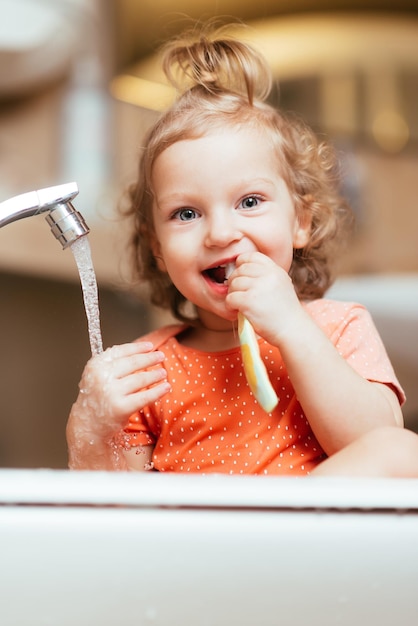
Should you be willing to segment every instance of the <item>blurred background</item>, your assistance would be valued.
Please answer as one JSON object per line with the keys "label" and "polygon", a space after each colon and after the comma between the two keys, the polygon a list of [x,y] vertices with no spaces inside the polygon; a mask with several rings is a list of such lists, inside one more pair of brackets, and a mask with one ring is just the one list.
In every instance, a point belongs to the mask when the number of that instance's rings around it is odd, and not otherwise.
{"label": "blurred background", "polygon": [[[331,296],[363,302],[370,309],[409,398],[404,411],[407,427],[418,430],[418,0],[181,0],[0,0],[0,201],[34,189],[76,181],[80,192],[73,203],[91,227],[89,238],[99,289],[102,331],[105,347],[132,339],[167,320],[164,315],[148,306],[145,293],[129,291],[129,265],[126,253],[127,227],[118,217],[117,207],[128,184],[135,178],[139,148],[144,133],[173,95],[161,76],[156,51],[166,39],[190,26],[190,20],[218,18],[218,23],[230,23],[267,56],[277,81],[274,99],[279,107],[300,113],[318,132],[326,134],[338,148],[344,170],[344,188],[357,216],[357,227],[348,249],[340,254],[340,277],[331,291]],[[0,467],[66,467],[65,425],[90,348],[79,277],[71,251],[63,251],[51,235],[42,215],[15,222],[0,230]]]}

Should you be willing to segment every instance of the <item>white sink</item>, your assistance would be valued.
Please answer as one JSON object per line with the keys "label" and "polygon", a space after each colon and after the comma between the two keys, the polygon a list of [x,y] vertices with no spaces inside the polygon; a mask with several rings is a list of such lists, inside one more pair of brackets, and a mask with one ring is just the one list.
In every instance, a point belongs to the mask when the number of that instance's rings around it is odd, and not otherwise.
{"label": "white sink", "polygon": [[79,472],[51,470],[0,470],[0,622],[6,626],[131,626],[155,624],[161,626],[248,626],[304,625],[417,626],[416,583],[418,579],[418,480],[357,480],[310,478],[285,478]]}

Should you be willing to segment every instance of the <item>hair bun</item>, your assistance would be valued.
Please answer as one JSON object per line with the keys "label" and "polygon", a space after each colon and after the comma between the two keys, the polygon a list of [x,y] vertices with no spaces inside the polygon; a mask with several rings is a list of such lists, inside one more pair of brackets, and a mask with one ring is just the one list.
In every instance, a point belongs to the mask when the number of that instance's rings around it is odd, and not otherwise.
{"label": "hair bun", "polygon": [[226,91],[245,96],[251,104],[254,99],[265,100],[270,92],[272,83],[270,68],[262,55],[248,44],[228,36],[214,34],[210,38],[204,35],[194,40],[184,36],[171,42],[166,46],[163,58],[163,69],[169,81],[181,92],[198,87],[212,93]]}

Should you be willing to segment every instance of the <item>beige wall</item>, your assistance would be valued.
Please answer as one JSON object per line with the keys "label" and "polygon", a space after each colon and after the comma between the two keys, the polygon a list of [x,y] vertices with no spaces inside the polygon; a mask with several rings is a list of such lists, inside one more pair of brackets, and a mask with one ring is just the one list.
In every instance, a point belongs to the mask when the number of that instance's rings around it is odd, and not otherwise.
{"label": "beige wall", "polygon": [[359,172],[360,209],[357,218],[357,231],[346,253],[342,269],[346,273],[373,273],[418,272],[418,213],[417,209],[418,187],[418,154],[416,150],[409,150],[402,154],[390,155],[369,149],[357,150],[355,155]]}

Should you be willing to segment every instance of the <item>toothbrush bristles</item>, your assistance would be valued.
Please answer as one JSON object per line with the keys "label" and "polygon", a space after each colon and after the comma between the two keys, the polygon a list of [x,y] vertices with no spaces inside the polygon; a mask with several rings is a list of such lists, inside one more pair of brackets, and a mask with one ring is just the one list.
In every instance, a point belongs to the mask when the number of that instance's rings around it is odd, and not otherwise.
{"label": "toothbrush bristles", "polygon": [[229,278],[235,268],[235,264],[233,263],[227,263],[225,267],[225,278],[227,282]]}

